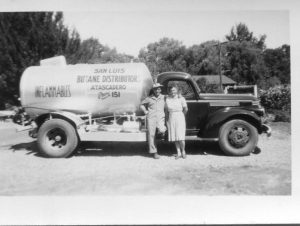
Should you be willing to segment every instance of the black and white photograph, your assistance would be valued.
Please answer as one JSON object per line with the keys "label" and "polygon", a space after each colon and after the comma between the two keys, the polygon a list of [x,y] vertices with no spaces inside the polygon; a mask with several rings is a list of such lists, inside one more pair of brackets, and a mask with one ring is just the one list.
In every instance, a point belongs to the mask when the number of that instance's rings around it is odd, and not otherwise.
{"label": "black and white photograph", "polygon": [[19,1],[1,0],[0,15],[0,209],[4,214],[0,224],[173,224],[242,223],[299,223],[296,213],[300,203],[297,197],[299,186],[297,163],[297,91],[299,83],[297,63],[299,56],[299,4],[295,1],[235,1],[174,0],[150,1],[127,0],[47,1]]}

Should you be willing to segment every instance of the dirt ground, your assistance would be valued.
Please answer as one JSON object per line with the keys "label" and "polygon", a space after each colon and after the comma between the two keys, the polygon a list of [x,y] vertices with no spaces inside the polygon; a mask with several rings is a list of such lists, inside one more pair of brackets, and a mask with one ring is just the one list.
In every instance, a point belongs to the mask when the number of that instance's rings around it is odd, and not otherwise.
{"label": "dirt ground", "polygon": [[162,156],[158,161],[147,156],[147,147],[145,143],[82,143],[80,151],[70,158],[62,159],[51,159],[40,156],[37,149],[35,140],[29,137],[27,132],[16,132],[11,123],[0,122],[0,196],[27,195],[291,195],[291,134],[290,123],[271,123],[273,131],[272,137],[268,138],[264,135],[260,136],[257,152],[245,157],[230,157],[223,154],[216,143],[205,143],[197,141],[187,141],[187,159],[174,159],[175,148],[170,143],[159,143],[159,151]]}

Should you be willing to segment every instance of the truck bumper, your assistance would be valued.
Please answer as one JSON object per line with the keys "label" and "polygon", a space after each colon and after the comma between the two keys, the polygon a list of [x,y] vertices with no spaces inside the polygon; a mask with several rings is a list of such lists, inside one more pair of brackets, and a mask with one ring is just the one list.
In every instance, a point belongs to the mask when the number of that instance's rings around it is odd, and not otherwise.
{"label": "truck bumper", "polygon": [[271,126],[270,128],[268,125],[264,124],[262,124],[262,133],[266,133],[268,137],[270,137],[272,132]]}

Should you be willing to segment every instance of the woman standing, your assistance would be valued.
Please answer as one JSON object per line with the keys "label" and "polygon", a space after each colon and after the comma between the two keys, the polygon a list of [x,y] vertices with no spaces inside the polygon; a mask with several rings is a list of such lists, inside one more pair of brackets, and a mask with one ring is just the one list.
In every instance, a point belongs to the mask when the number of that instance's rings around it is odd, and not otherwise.
{"label": "woman standing", "polygon": [[181,157],[185,159],[186,158],[185,147],[185,139],[186,127],[185,114],[186,114],[188,110],[186,102],[184,97],[181,96],[178,92],[178,87],[174,85],[169,88],[169,95],[166,99],[167,121],[168,133],[168,137],[170,142],[175,142],[176,147],[177,151],[177,156],[176,154],[175,159],[177,159]]}

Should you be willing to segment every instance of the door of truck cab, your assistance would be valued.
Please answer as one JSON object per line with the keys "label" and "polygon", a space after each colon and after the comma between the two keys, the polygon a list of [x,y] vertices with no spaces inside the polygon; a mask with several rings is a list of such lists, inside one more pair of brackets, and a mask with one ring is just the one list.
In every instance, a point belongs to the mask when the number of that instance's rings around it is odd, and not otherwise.
{"label": "door of truck cab", "polygon": [[204,125],[205,124],[208,113],[209,106],[209,102],[206,102],[200,101],[199,96],[194,87],[191,83],[190,81],[182,79],[171,79],[163,82],[164,87],[162,93],[166,95],[168,94],[169,87],[175,84],[179,89],[179,92],[181,92],[181,94],[186,100],[188,108],[188,111],[186,117],[186,125],[187,129],[186,134],[188,136],[192,136],[197,135],[199,131]]}

